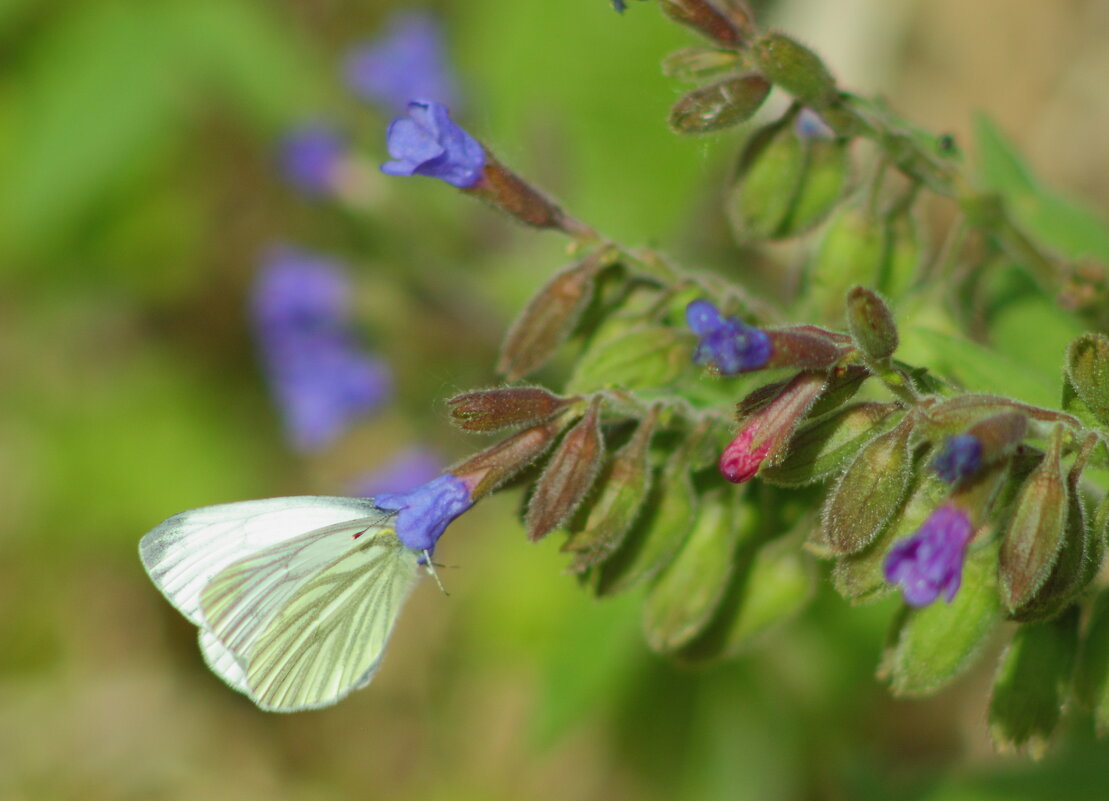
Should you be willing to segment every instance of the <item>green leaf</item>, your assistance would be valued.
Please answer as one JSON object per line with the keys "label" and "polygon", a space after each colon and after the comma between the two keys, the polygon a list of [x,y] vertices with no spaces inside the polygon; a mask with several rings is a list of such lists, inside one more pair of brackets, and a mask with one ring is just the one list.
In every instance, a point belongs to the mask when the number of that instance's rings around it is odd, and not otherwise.
{"label": "green leaf", "polygon": [[964,568],[961,587],[951,604],[939,600],[924,608],[907,610],[897,627],[892,646],[885,655],[878,675],[889,680],[894,694],[900,696],[927,696],[938,691],[970,666],[995,628],[1002,621],[1002,609],[996,583],[997,544],[989,543],[969,553]]}
{"label": "green leaf", "polygon": [[1050,738],[1058,723],[1069,693],[1078,643],[1079,609],[1072,605],[1063,615],[1047,623],[1021,625],[1017,630],[1012,641],[1002,656],[989,705],[989,730],[996,745],[1000,751],[1026,750],[1036,760],[1044,755]]}
{"label": "green leaf", "polygon": [[1109,590],[1103,590],[1094,601],[1084,636],[1075,676],[1075,691],[1077,699],[1084,707],[1093,711],[1099,738],[1109,734]]}
{"label": "green leaf", "polygon": [[988,117],[979,114],[975,126],[975,139],[980,161],[979,174],[986,187],[1002,195],[1017,222],[1034,238],[1072,258],[1091,255],[1109,263],[1109,224],[1092,211],[1057,194],[1041,184],[1012,145]]}

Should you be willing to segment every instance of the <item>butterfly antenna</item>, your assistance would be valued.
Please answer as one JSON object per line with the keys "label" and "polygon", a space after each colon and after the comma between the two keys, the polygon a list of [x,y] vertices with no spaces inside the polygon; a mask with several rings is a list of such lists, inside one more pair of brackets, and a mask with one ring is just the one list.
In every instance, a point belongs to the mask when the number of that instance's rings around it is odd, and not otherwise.
{"label": "butterfly antenna", "polygon": [[436,571],[434,562],[432,560],[430,553],[425,549],[424,551],[425,565],[427,569],[433,577],[441,592],[445,595],[449,596]]}

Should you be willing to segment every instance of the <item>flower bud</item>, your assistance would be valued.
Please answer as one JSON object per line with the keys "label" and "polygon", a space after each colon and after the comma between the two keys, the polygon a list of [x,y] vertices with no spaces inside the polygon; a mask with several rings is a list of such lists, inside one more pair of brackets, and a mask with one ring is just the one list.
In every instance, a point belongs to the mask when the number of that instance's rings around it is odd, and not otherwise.
{"label": "flower bud", "polygon": [[[1044,423],[1062,423],[1073,428],[1081,425],[1076,418],[1067,414],[1024,404],[1005,397],[983,394],[965,394],[930,406],[926,417],[922,421],[922,426],[931,439],[970,431],[975,426],[994,416],[1009,413],[1018,413],[1028,419]],[[1010,420],[1003,424],[991,423],[981,432],[984,441],[993,437],[997,438],[991,448],[996,448],[995,459],[1009,452],[1006,439],[1010,445],[1019,444],[1019,440],[1013,440],[1020,423]]]}
{"label": "flower bud", "polygon": [[760,69],[773,82],[791,94],[802,104],[818,111],[833,104],[838,98],[835,80],[817,55],[791,38],[781,33],[772,32],[765,35],[756,42],[753,48],[754,57]]}
{"label": "flower bud", "polygon": [[600,428],[600,400],[598,396],[592,402],[584,417],[568,431],[550,459],[530,498],[525,518],[525,524],[532,542],[541,539],[574,512],[593,485],[604,457],[604,444]]}
{"label": "flower bud", "polygon": [[596,276],[603,266],[600,254],[593,254],[582,261],[559,272],[535,294],[509,329],[503,344],[496,369],[510,380],[514,381],[533,372],[543,365],[569,336],[592,296]]}
{"label": "flower bud", "polygon": [[699,634],[709,622],[726,592],[733,569],[733,561],[741,530],[736,519],[736,495],[732,487],[721,487],[703,496],[697,518],[691,522],[690,532],[676,557],[658,577],[648,593],[643,610],[644,633],[651,648],[664,653],[679,649]]}
{"label": "flower bud", "polygon": [[724,71],[734,72],[740,63],[740,54],[734,51],[696,47],[691,47],[672,52],[663,58],[661,66],[663,74],[667,77],[690,81],[702,79]]}
{"label": "flower bud", "polygon": [[554,228],[581,240],[595,240],[598,235],[582,223],[565,214],[560,207],[498,161],[486,151],[485,163],[478,182],[464,189],[527,225],[539,228]]}
{"label": "flower bud", "polygon": [[1068,509],[1065,483],[1061,462],[1064,428],[1058,426],[1053,429],[1048,449],[1040,463],[1025,481],[1001,545],[999,567],[1003,600],[1010,611],[1016,611],[1030,602],[1049,576],[1062,550]]}
{"label": "flower bud", "polygon": [[808,265],[809,293],[814,312],[820,315],[825,322],[837,325],[843,318],[847,290],[854,285],[873,286],[880,272],[884,255],[884,233],[879,219],[859,208],[851,206],[837,211],[826,229],[813,257]]}
{"label": "flower bud", "polygon": [[765,364],[765,368],[791,367],[799,369],[824,370],[833,366],[843,356],[843,351],[830,339],[799,327],[772,329],[764,331],[771,344],[770,356]]}
{"label": "flower bud", "polygon": [[887,305],[876,293],[856,284],[847,294],[847,317],[848,327],[858,349],[868,363],[882,367],[888,367],[890,357],[897,348],[899,341],[897,330],[891,313]]}
{"label": "flower bud", "polygon": [[687,26],[707,37],[724,45],[740,45],[744,40],[740,30],[725,16],[707,0],[660,0],[663,12],[674,21]]}
{"label": "flower bud", "polygon": [[913,462],[908,441],[915,423],[915,416],[908,416],[891,430],[875,438],[860,451],[832,490],[827,495],[822,513],[822,541],[832,553],[850,554],[860,552],[876,538],[900,509],[908,490],[913,472]]}
{"label": "flower bud", "polygon": [[568,572],[581,573],[607,560],[622,543],[643,505],[650,488],[652,470],[648,455],[648,449],[656,424],[658,412],[656,407],[640,424],[629,442],[618,450],[597,481],[601,488],[596,500],[590,507],[583,527],[572,535],[561,550],[575,554]]}
{"label": "flower bud", "polygon": [[1072,342],[1068,348],[1066,359],[1066,373],[1070,383],[1078,397],[1102,426],[1109,425],[1109,337],[1098,333],[1087,332]]}
{"label": "flower bud", "polygon": [[827,377],[824,373],[804,371],[793,378],[773,400],[743,420],[739,433],[722,454],[718,464],[721,474],[731,482],[740,483],[753,478],[763,463],[774,465],[784,457],[789,439],[827,384]]}
{"label": "flower bud", "polygon": [[991,416],[974,424],[964,434],[956,434],[947,438],[944,445],[931,464],[932,469],[947,483],[955,484],[977,471],[981,466],[989,464],[1010,455],[1023,440],[1027,431],[1028,419],[1021,411],[1005,411]]}
{"label": "flower bud", "polygon": [[798,487],[824,480],[842,471],[862,447],[888,426],[892,415],[901,408],[895,403],[860,402],[833,411],[800,427],[789,443],[785,458],[777,465],[764,467],[759,476],[769,483],[781,486]]}
{"label": "flower bud", "polygon": [[451,473],[462,478],[470,488],[474,501],[491,492],[539,458],[552,443],[565,424],[559,419],[522,431],[469,458],[451,469]]}
{"label": "flower bud", "polygon": [[451,421],[463,431],[480,432],[494,431],[518,425],[532,425],[548,419],[568,406],[571,400],[554,395],[544,388],[536,387],[510,387],[477,391],[457,395],[447,401],[451,409]]}
{"label": "flower bud", "polygon": [[696,134],[713,132],[748,121],[762,105],[770,91],[770,83],[761,75],[752,74],[739,77],[728,78],[684,94],[670,110],[669,123],[674,131],[681,134]]}

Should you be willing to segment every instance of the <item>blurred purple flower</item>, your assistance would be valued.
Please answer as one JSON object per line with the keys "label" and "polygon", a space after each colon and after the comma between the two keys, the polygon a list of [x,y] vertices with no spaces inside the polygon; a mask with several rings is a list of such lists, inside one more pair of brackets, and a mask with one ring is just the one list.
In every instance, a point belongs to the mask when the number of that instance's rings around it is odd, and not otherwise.
{"label": "blurred purple flower", "polygon": [[439,179],[462,189],[475,185],[481,178],[485,162],[485,152],[481,144],[452,121],[445,106],[432,100],[414,100],[407,105],[408,116],[395,119],[388,128],[387,137],[388,152],[394,160],[381,165],[381,171],[387,174],[398,176],[422,175]]}
{"label": "blurred purple flower", "polygon": [[802,139],[831,139],[835,137],[835,133],[823,120],[819,115],[807,108],[803,108],[798,114],[794,123],[794,130],[797,136]]}
{"label": "blurred purple flower", "polygon": [[703,365],[712,362],[723,375],[733,375],[763,367],[770,358],[772,349],[770,341],[765,332],[745,324],[736,317],[723,318],[711,302],[704,300],[694,300],[686,308],[686,319],[690,328],[700,339],[693,356],[694,362]]}
{"label": "blurred purple flower", "polygon": [[413,11],[394,14],[379,37],[352,50],[344,62],[345,82],[356,95],[391,112],[403,112],[409,101],[425,98],[453,107],[457,96],[455,84],[447,68],[441,29],[436,19],[427,12]]}
{"label": "blurred purple flower", "polygon": [[352,487],[353,494],[362,497],[373,497],[383,493],[398,493],[406,491],[430,481],[442,471],[443,459],[438,453],[429,448],[416,446],[405,450],[395,455],[384,465],[357,480]]}
{"label": "blurred purple flower", "polygon": [[473,502],[469,486],[459,477],[450,473],[445,473],[429,482],[406,492],[380,494],[373,499],[380,509],[398,511],[395,527],[397,536],[405,546],[418,550],[431,551],[449,523],[472,506]]}
{"label": "blurred purple flower", "polygon": [[292,445],[300,451],[316,450],[334,441],[353,421],[380,406],[390,394],[391,375],[384,361],[366,355],[358,346],[350,328],[345,297],[349,288],[345,277],[336,265],[325,259],[287,247],[274,251],[265,261],[253,288],[252,315],[269,382],[279,404]]}
{"label": "blurred purple flower", "polygon": [[960,434],[949,437],[941,450],[931,463],[931,467],[942,480],[950,484],[954,484],[977,471],[981,463],[982,443],[978,438],[970,434]]}
{"label": "blurred purple flower", "polygon": [[966,551],[974,529],[966,513],[952,506],[946,505],[935,510],[915,533],[895,544],[884,560],[884,576],[890,583],[901,584],[905,601],[912,606],[919,607],[931,604],[942,594],[948,603],[953,600],[960,586]]}
{"label": "blurred purple flower", "polygon": [[280,163],[285,177],[295,187],[309,196],[322,197],[334,192],[340,171],[348,155],[348,147],[344,138],[332,127],[320,122],[305,123],[292,130],[283,140],[280,147]]}

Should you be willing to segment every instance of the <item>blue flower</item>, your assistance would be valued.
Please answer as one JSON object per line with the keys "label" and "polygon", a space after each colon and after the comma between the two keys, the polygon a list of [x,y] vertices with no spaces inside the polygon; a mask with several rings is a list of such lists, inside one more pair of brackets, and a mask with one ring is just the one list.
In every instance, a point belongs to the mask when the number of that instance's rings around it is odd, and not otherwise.
{"label": "blue flower", "polygon": [[959,434],[948,438],[943,448],[932,461],[931,467],[942,480],[950,484],[954,484],[977,471],[981,464],[982,444],[978,438],[970,434]]}
{"label": "blue flower", "polygon": [[349,289],[343,273],[329,261],[289,248],[279,249],[267,258],[257,278],[252,295],[252,317],[268,378],[279,406],[291,442],[298,451],[318,450],[335,440],[355,420],[379,407],[390,396],[391,376],[385,363],[362,352],[350,328],[346,299]]}
{"label": "blue flower", "polygon": [[400,176],[421,175],[440,179],[457,187],[466,188],[475,185],[481,178],[485,162],[485,151],[480,143],[452,121],[445,106],[432,100],[416,100],[408,104],[408,116],[395,119],[388,128],[387,143],[389,154],[394,160],[380,166],[383,173]]}
{"label": "blue flower", "polygon": [[442,471],[444,464],[442,456],[431,448],[415,446],[407,449],[395,455],[384,465],[358,479],[353,486],[353,494],[362,497],[371,497],[384,493],[396,493],[405,491],[431,480]]}
{"label": "blue flower", "polygon": [[686,319],[691,329],[700,339],[693,357],[695,363],[704,365],[713,362],[721,374],[730,375],[761,368],[769,361],[772,349],[769,337],[761,330],[747,325],[735,317],[723,318],[713,304],[705,300],[694,300],[686,308]]}
{"label": "blue flower", "polygon": [[391,112],[402,112],[410,100],[425,98],[453,107],[456,94],[455,85],[447,69],[440,27],[433,16],[424,12],[395,13],[380,37],[351,51],[345,61],[344,72],[346,83],[356,95]]}
{"label": "blue flower", "polygon": [[374,498],[375,504],[383,510],[397,511],[395,526],[396,534],[403,544],[412,549],[431,552],[449,523],[473,505],[469,486],[457,476],[446,473],[423,485],[406,492],[380,494]]}
{"label": "blue flower", "polygon": [[623,13],[626,8],[626,4],[625,0],[612,0],[614,9],[619,13]]}
{"label": "blue flower", "polygon": [[335,189],[339,174],[348,154],[347,144],[340,134],[326,124],[316,122],[303,125],[289,133],[280,144],[280,160],[282,170],[288,181],[298,189],[311,196],[324,196],[332,193]]}
{"label": "blue flower", "polygon": [[885,558],[883,566],[886,580],[894,584],[901,584],[905,601],[912,606],[921,607],[931,604],[942,594],[948,603],[953,600],[960,586],[966,551],[974,529],[966,513],[952,506],[946,505],[934,511],[916,533],[895,544]]}

